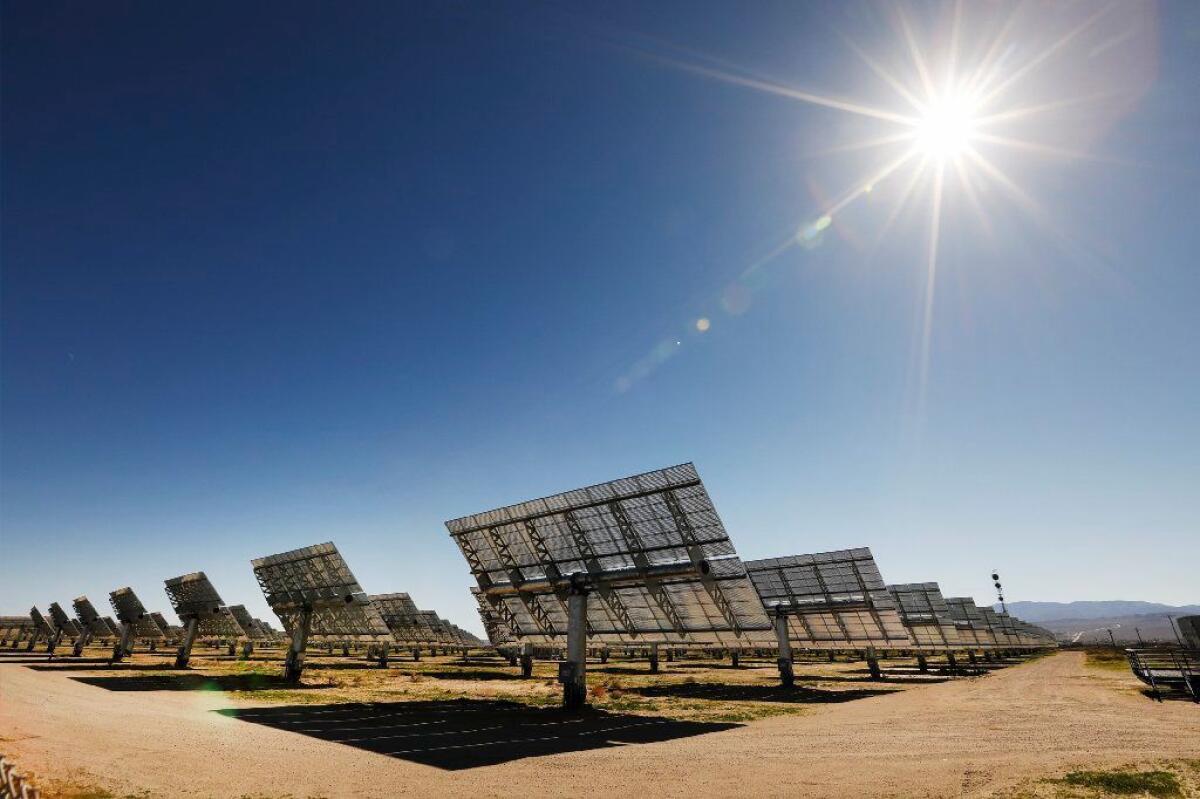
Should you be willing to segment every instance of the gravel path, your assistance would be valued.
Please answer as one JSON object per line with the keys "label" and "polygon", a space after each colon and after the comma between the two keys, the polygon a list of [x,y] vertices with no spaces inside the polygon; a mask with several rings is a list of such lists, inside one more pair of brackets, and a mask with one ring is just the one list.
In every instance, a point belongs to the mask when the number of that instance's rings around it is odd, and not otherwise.
{"label": "gravel path", "polygon": [[217,711],[239,706],[219,691],[110,691],[69,678],[80,674],[31,669],[12,662],[0,663],[0,750],[48,784],[53,777],[148,796],[380,797],[405,795],[536,796],[622,795],[627,796],[987,796],[1027,778],[1060,774],[1068,769],[1200,756],[1200,707],[1183,701],[1155,703],[1133,691],[1139,685],[1129,674],[1085,668],[1082,653],[1062,653],[978,678],[962,679],[849,702],[814,706],[810,714],[711,728],[618,716],[578,722],[540,711],[509,711],[484,703],[427,703],[417,711],[395,706],[264,706],[233,717]]}

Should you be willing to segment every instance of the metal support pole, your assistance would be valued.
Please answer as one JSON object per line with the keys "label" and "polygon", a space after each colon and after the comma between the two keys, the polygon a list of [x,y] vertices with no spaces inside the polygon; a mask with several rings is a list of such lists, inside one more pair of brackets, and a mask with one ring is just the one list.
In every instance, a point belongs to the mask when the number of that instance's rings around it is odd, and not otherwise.
{"label": "metal support pole", "polygon": [[60,628],[50,637],[47,649],[47,654],[53,654],[57,647],[61,641],[63,634],[63,630]]}
{"label": "metal support pole", "polygon": [[969,662],[972,664],[977,664],[978,662],[975,650],[968,650],[967,654]]}
{"label": "metal support pole", "polygon": [[121,623],[121,634],[114,646],[110,662],[114,663],[121,662],[126,655],[132,651],[132,625],[128,623]]}
{"label": "metal support pole", "polygon": [[781,683],[784,688],[792,688],[794,684],[794,676],[791,647],[788,626],[788,617],[780,612],[774,616],[774,629],[777,642],[778,652],[777,664],[780,673]]}
{"label": "metal support pole", "polygon": [[248,659],[252,653],[254,645],[252,641],[248,640],[243,643],[241,653],[241,659]]}
{"label": "metal support pole", "polygon": [[533,669],[533,643],[523,643],[521,646],[520,656],[521,676],[524,678],[531,678]]}
{"label": "metal support pole", "polygon": [[388,666],[390,645],[384,642],[379,649],[379,658],[378,663],[380,668],[386,669]]}
{"label": "metal support pole", "polygon": [[873,647],[869,647],[866,651],[865,657],[869,673],[872,679],[882,679],[882,673],[879,664],[877,655]]}
{"label": "metal support pole", "polygon": [[91,629],[84,629],[74,643],[73,654],[74,657],[81,657],[84,648],[90,640],[92,636]]}
{"label": "metal support pole", "polygon": [[232,656],[236,656],[236,650],[237,644],[236,639],[231,639],[227,644],[227,655]]}
{"label": "metal support pole", "polygon": [[563,686],[563,705],[565,710],[574,711],[581,709],[586,703],[586,651],[587,629],[587,589],[581,586],[573,587],[568,597],[568,614],[567,659],[559,666],[559,679]]}
{"label": "metal support pole", "polygon": [[738,668],[740,664],[740,650],[735,649],[730,651],[731,664],[733,668]]}
{"label": "metal support pole", "polygon": [[421,656],[420,647],[413,647],[412,651],[413,661],[415,662],[419,662]]}
{"label": "metal support pole", "polygon": [[658,644],[656,643],[651,645],[649,655],[649,667],[650,673],[658,673],[659,669],[659,659]]}
{"label": "metal support pole", "polygon": [[609,650],[606,646],[600,650],[599,660],[603,664],[607,664],[609,657]]}
{"label": "metal support pole", "polygon": [[350,656],[350,648],[348,642],[342,642],[342,654],[345,658]]}
{"label": "metal support pole", "polygon": [[918,654],[916,657],[919,672],[924,673],[928,673],[928,665],[926,656],[923,654]]}
{"label": "metal support pole", "polygon": [[312,608],[302,608],[292,631],[292,639],[288,651],[285,664],[284,677],[286,681],[295,683],[299,682],[303,668],[305,651],[310,629],[312,613]]}
{"label": "metal support pole", "polygon": [[953,670],[957,670],[958,666],[954,652],[947,652],[946,655],[948,667]]}
{"label": "metal support pole", "polygon": [[175,663],[175,668],[185,668],[188,664],[190,658],[190,654],[198,631],[198,619],[194,617],[187,620],[183,640],[177,652]]}

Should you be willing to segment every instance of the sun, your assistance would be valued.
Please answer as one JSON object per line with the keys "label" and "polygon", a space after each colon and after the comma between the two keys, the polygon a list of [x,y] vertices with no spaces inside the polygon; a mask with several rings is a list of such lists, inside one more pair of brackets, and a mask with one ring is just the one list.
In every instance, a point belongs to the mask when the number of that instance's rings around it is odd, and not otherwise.
{"label": "sun", "polygon": [[940,162],[954,159],[968,150],[977,131],[978,117],[978,105],[966,92],[952,91],[942,96],[933,98],[923,110],[915,125],[914,140],[916,150],[929,159]]}

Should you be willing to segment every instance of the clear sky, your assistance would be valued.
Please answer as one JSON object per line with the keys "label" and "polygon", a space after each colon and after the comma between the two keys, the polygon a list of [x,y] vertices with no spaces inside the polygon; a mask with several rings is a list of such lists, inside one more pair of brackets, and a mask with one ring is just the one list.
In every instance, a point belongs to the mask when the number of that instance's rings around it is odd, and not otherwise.
{"label": "clear sky", "polygon": [[[970,3],[956,27],[951,6],[906,7],[914,48],[889,8],[839,3],[431,3],[337,4],[3,3],[0,613],[88,594],[102,608],[111,589],[131,584],[151,609],[168,610],[163,579],[204,569],[227,601],[266,613],[250,558],[333,539],[368,592],[409,591],[418,603],[478,632],[467,566],[442,526],[447,518],[684,461],[694,461],[744,558],[871,546],[887,581],[939,580],[946,592],[991,600],[990,570],[1001,570],[1010,600],[1135,599],[1197,603],[1200,532],[1200,4],[1062,4],[1006,26],[1007,7]],[[925,97],[914,51],[934,73],[953,51],[963,80],[980,70],[998,92],[959,129],[932,131],[898,88]],[[918,156],[880,178],[879,172],[914,145],[894,115],[915,116]]]}

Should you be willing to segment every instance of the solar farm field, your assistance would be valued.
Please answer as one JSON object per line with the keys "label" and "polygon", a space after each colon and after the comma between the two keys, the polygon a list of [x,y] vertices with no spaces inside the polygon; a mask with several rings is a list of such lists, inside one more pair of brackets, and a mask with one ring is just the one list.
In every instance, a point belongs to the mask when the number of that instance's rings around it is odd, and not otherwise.
{"label": "solar farm field", "polygon": [[5,750],[39,784],[43,796],[86,797],[162,796],[373,797],[404,795],[499,795],[518,785],[537,796],[579,795],[582,785],[596,795],[728,795],[906,796],[911,795],[1054,796],[1066,774],[1099,769],[1165,769],[1188,787],[1200,777],[1188,763],[1200,757],[1200,717],[1190,702],[1149,703],[1128,671],[1093,667],[1076,651],[981,665],[976,676],[950,672],[932,657],[924,674],[909,660],[883,660],[883,679],[873,679],[863,663],[797,657],[794,689],[781,689],[774,659],[744,655],[739,666],[700,653],[661,662],[659,673],[650,674],[645,660],[614,657],[589,663],[589,707],[580,714],[561,710],[557,662],[537,660],[530,680],[503,659],[485,654],[424,656],[420,661],[392,659],[384,669],[321,647],[311,650],[301,682],[287,684],[281,676],[282,651],[262,648],[246,659],[197,645],[187,671],[173,670],[170,651],[144,652],[110,666],[104,650],[93,646],[79,659],[56,661],[20,651],[0,654],[0,712]]}

